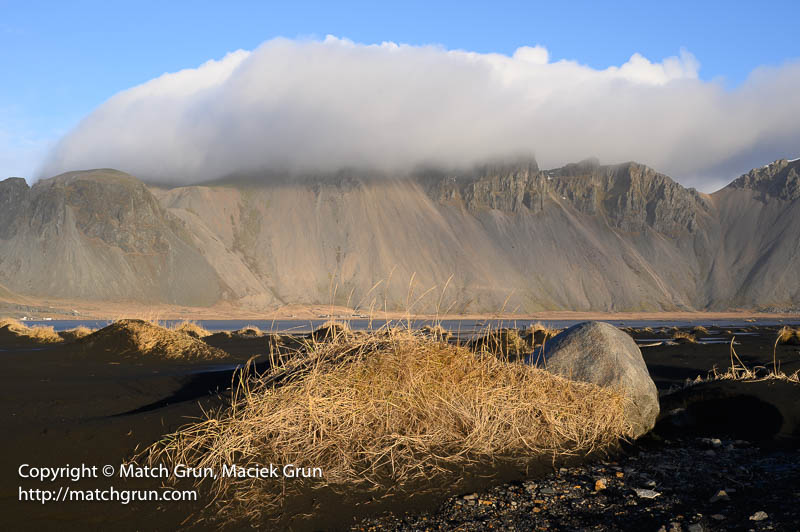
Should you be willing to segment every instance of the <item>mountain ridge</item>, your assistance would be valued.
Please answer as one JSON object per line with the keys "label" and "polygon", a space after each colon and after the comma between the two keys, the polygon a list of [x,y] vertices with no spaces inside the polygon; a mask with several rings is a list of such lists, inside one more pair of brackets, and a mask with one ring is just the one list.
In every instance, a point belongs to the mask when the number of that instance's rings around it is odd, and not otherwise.
{"label": "mountain ridge", "polygon": [[[342,171],[333,182],[319,176],[276,184],[219,183],[168,188],[147,186],[133,176],[109,169],[71,172],[29,186],[19,179],[0,181],[0,283],[16,294],[209,306],[220,301],[257,310],[295,304],[324,304],[401,309],[430,288],[416,310],[432,310],[442,298],[456,312],[494,312],[505,306],[523,311],[562,310],[593,311],[682,311],[800,307],[798,261],[800,202],[796,201],[797,162],[783,160],[745,174],[713,195],[699,193],[646,166],[633,162],[603,166],[592,160],[541,171],[533,159],[479,166],[467,171],[420,169],[408,176],[376,178],[367,173]],[[413,277],[416,296],[409,297],[409,282]],[[50,270],[43,263],[60,265]]]}

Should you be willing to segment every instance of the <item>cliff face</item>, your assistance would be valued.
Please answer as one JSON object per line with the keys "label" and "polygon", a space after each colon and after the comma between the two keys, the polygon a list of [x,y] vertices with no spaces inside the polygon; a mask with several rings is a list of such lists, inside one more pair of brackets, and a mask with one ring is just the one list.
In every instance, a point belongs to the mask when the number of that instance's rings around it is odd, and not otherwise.
{"label": "cliff face", "polygon": [[800,232],[797,162],[784,161],[750,172],[711,197],[686,188],[637,162],[605,167],[591,160],[544,172],[533,161],[488,165],[465,172],[422,170],[403,180],[344,172],[331,179],[150,189],[128,175],[108,170],[70,173],[27,187],[23,180],[0,181],[0,283],[20,294],[208,305],[219,300],[260,309],[295,303],[405,308],[423,295],[413,310],[472,311],[571,309],[576,310],[683,310],[800,307],[798,252]]}
{"label": "cliff face", "polygon": [[477,173],[465,178],[453,176],[442,178],[432,189],[432,196],[442,202],[460,200],[471,210],[486,208],[510,212],[542,212],[545,200],[554,199],[583,214],[602,217],[614,228],[628,232],[639,232],[648,227],[661,233],[676,236],[697,231],[697,218],[710,215],[710,203],[693,189],[686,189],[669,178],[645,166],[633,162],[612,166],[600,166],[593,160],[588,161],[541,173],[533,162],[527,165],[484,167]]}
{"label": "cliff face", "polygon": [[789,160],[781,159],[757,169],[754,169],[740,177],[730,184],[729,188],[755,191],[761,201],[767,202],[775,198],[786,201],[792,201],[800,198],[800,159]]}
{"label": "cliff face", "polygon": [[212,304],[219,296],[218,280],[197,249],[190,243],[191,237],[175,218],[167,214],[144,184],[129,175],[111,170],[94,170],[86,172],[72,172],[42,181],[30,188],[21,180],[7,180],[0,184],[3,229],[0,235],[0,282],[17,293],[50,297],[155,301],[190,304]]}
{"label": "cliff face", "polygon": [[798,188],[800,161],[781,160],[744,175],[713,195],[719,227],[719,241],[714,257],[716,267],[710,271],[708,285],[713,288],[714,303],[719,306],[798,308],[800,304],[800,192]]}

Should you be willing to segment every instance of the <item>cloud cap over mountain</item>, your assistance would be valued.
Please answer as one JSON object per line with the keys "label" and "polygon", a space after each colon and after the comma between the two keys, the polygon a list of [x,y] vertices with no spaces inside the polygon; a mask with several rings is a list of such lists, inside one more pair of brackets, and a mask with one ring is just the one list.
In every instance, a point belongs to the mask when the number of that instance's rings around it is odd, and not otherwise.
{"label": "cloud cap over mountain", "polygon": [[55,147],[40,171],[42,177],[80,168],[115,167],[149,180],[188,183],[265,170],[328,171],[351,165],[399,173],[419,164],[466,166],[489,158],[535,154],[542,167],[551,167],[595,155],[605,162],[637,160],[672,175],[685,184],[709,191],[755,165],[800,151],[800,62],[756,70],[741,87],[726,91],[721,82],[698,79],[699,63],[687,50],[656,64],[636,53],[624,65],[598,70],[570,61],[550,62],[548,51],[541,46],[520,48],[511,56],[388,43],[365,45],[330,36],[321,41],[272,39],[251,52],[239,50],[195,68],[169,73],[115,95],[89,115]]}

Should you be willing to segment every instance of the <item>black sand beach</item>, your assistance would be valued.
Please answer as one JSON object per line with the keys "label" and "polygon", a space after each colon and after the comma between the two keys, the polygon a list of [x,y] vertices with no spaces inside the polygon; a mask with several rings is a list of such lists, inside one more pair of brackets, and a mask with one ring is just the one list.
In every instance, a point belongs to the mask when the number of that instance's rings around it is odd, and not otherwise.
{"label": "black sand beach", "polygon": [[[347,498],[331,498],[316,518],[293,520],[292,528],[361,529],[512,529],[614,529],[669,530],[672,522],[686,526],[699,524],[703,530],[796,529],[798,492],[797,442],[800,437],[799,383],[771,380],[753,384],[721,380],[690,387],[669,396],[663,394],[715,369],[723,373],[730,365],[730,341],[735,335],[735,351],[748,368],[772,368],[776,327],[753,326],[736,329],[712,329],[697,336],[701,343],[673,343],[674,329],[630,331],[642,346],[643,357],[662,396],[662,420],[654,433],[600,461],[522,474],[518,471],[469,485],[470,493],[443,490],[436,498],[375,505],[383,517],[368,514],[371,510],[348,507]],[[104,465],[125,463],[136,453],[204,412],[226,404],[235,366],[258,354],[260,363],[267,364],[268,338],[216,335],[206,341],[229,354],[223,360],[193,361],[117,358],[114,354],[81,350],[76,343],[14,345],[6,338],[0,352],[5,364],[0,384],[6,428],[0,489],[3,527],[8,530],[172,530],[182,525],[197,529],[214,529],[219,525],[197,520],[209,499],[201,484],[198,502],[51,502],[19,501],[23,490],[69,486],[77,488],[157,489],[162,480],[101,478],[76,482],[56,481],[49,486],[32,479],[20,478],[20,466]],[[788,375],[800,369],[800,345],[777,345],[775,360]],[[732,503],[725,507],[708,501],[716,490],[728,490]],[[637,496],[633,488],[660,492],[653,500]],[[769,517],[758,522],[749,519],[761,510]],[[604,479],[607,488],[595,490],[597,479]],[[679,408],[683,414],[669,414]]]}

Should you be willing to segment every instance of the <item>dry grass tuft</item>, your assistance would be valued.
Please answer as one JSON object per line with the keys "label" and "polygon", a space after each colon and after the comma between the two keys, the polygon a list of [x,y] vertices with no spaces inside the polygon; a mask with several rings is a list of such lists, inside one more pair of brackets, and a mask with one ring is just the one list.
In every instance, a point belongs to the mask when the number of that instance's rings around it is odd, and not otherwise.
{"label": "dry grass tuft", "polygon": [[751,382],[766,380],[779,380],[800,383],[800,370],[790,374],[781,371],[774,351],[773,356],[773,365],[772,370],[764,366],[747,367],[735,351],[734,345],[735,337],[731,339],[729,351],[730,351],[730,367],[724,372],[719,372],[715,366],[705,378],[699,376],[694,379],[689,379],[682,385],[669,390],[667,394],[692,386],[706,382],[721,380],[731,380]]}
{"label": "dry grass tuft", "polygon": [[467,345],[471,350],[478,352],[486,352],[496,356],[505,357],[520,357],[525,355],[531,353],[533,345],[534,339],[533,335],[528,336],[528,340],[522,337],[516,329],[507,329],[503,328],[488,332],[484,335],[468,342]]}
{"label": "dry grass tuft", "polygon": [[251,337],[259,337],[264,334],[261,329],[254,325],[249,324],[241,329],[235,331],[231,334],[235,335]]}
{"label": "dry grass tuft", "polygon": [[20,321],[13,318],[0,318],[0,328],[9,327],[23,328],[25,327]]}
{"label": "dry grass tuft", "polygon": [[203,338],[211,335],[212,333],[200,325],[193,321],[184,321],[171,328],[174,330],[186,334],[195,338]]}
{"label": "dry grass tuft", "polygon": [[700,325],[693,327],[691,331],[695,336],[700,335],[707,335],[709,334],[709,330],[705,327],[701,325]]}
{"label": "dry grass tuft", "polygon": [[525,332],[527,336],[528,335],[537,340],[540,336],[544,339],[548,339],[558,334],[563,330],[549,327],[540,322],[536,322],[528,327]]}
{"label": "dry grass tuft", "polygon": [[714,369],[709,373],[706,379],[701,379],[700,382],[715,380],[729,380],[752,381],[769,380],[774,379],[800,383],[800,371],[790,374],[760,366],[752,368],[730,368],[726,371],[721,373]]}
{"label": "dry grass tuft", "polygon": [[452,333],[440,325],[435,325],[433,326],[427,325],[420,328],[420,333],[426,336],[434,339],[447,340],[453,337]]}
{"label": "dry grass tuft", "polygon": [[94,332],[93,330],[84,326],[79,326],[69,330],[61,331],[58,333],[63,340],[69,342],[75,341],[89,335]]}
{"label": "dry grass tuft", "polygon": [[787,345],[800,345],[800,328],[794,329],[785,325],[778,333],[777,343]]}
{"label": "dry grass tuft", "polygon": [[698,343],[695,335],[691,333],[685,331],[677,330],[672,335],[672,339],[679,343]]}
{"label": "dry grass tuft", "polygon": [[335,340],[340,337],[345,336],[350,336],[352,333],[348,322],[328,321],[317,329],[310,333],[309,338],[314,342],[326,342]]}
{"label": "dry grass tuft", "polygon": [[0,320],[0,338],[4,338],[11,341],[17,341],[34,343],[39,344],[45,344],[61,342],[62,339],[52,326],[41,326],[29,327],[15,319],[5,318]]}
{"label": "dry grass tuft", "polygon": [[264,333],[260,328],[254,325],[247,325],[241,329],[234,331],[234,334],[245,336],[262,336]]}
{"label": "dry grass tuft", "polygon": [[83,338],[78,341],[85,351],[100,351],[127,358],[138,357],[151,357],[167,359],[206,360],[224,358],[228,356],[224,351],[210,346],[203,342],[186,334],[168,329],[140,320],[120,320]]}
{"label": "dry grass tuft", "polygon": [[457,468],[506,459],[522,466],[543,457],[553,458],[605,449],[631,434],[623,415],[625,400],[620,393],[586,383],[574,382],[521,363],[512,363],[401,328],[360,335],[341,334],[324,343],[308,344],[308,351],[266,374],[242,382],[228,409],[210,414],[206,420],[185,427],[145,452],[150,463],[184,464],[221,470],[223,465],[287,464],[323,468],[324,479],[291,479],[287,482],[221,477],[213,481],[221,518],[277,519],[286,499],[304,493],[304,489],[329,488],[349,493],[374,490],[402,491],[413,484],[415,492],[444,485]]}

